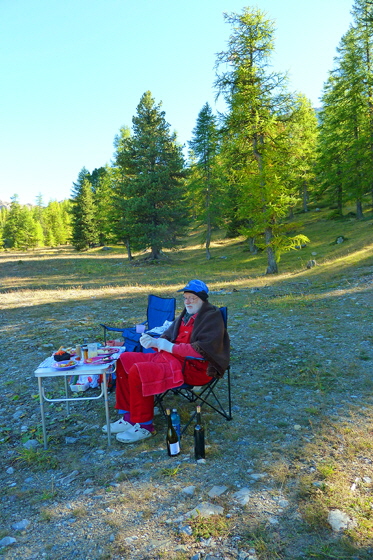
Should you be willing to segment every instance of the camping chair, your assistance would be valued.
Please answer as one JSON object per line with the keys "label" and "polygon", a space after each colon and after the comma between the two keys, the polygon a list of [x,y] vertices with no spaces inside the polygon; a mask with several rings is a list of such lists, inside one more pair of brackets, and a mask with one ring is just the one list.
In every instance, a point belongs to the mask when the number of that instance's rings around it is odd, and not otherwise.
{"label": "camping chair", "polygon": [[[196,405],[206,406],[218,413],[228,421],[232,419],[231,387],[230,372],[230,365],[228,365],[224,378],[217,378],[213,377],[208,383],[200,387],[196,387],[188,384],[184,384],[179,387],[173,388],[155,396],[155,404],[166,417],[166,411],[163,402],[168,393],[179,396]],[[227,402],[226,406],[223,405],[217,391],[225,384]],[[204,358],[185,357],[182,370],[184,372],[187,362],[194,360],[204,361]],[[227,307],[221,307],[220,309],[224,322],[225,327],[227,328]],[[186,424],[182,429],[180,433],[184,433],[195,418],[196,412],[194,413]]]}
{"label": "camping chair", "polygon": [[[164,298],[154,295],[148,295],[147,318],[142,324],[146,326],[146,331],[148,332],[163,325],[165,321],[173,321],[175,317],[176,302],[176,298]],[[100,324],[104,330],[104,343],[106,346],[107,332],[120,332],[124,339],[124,344],[126,347],[126,351],[137,352],[145,352],[152,351],[151,349],[146,350],[140,345],[139,340],[141,336],[141,333],[137,333],[135,327],[126,328],[112,327],[104,324]]]}

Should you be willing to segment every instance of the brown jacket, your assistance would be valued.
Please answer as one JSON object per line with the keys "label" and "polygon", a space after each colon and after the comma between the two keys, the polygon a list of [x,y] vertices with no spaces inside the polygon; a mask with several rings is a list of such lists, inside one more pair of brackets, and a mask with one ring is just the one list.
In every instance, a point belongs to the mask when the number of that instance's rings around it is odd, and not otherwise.
{"label": "brown jacket", "polygon": [[[194,326],[190,342],[193,348],[209,362],[207,372],[208,376],[222,378],[229,364],[230,352],[230,341],[220,310],[208,302],[204,302],[195,319]],[[173,342],[176,339],[181,321],[186,311],[186,308],[172,324],[161,336]]]}

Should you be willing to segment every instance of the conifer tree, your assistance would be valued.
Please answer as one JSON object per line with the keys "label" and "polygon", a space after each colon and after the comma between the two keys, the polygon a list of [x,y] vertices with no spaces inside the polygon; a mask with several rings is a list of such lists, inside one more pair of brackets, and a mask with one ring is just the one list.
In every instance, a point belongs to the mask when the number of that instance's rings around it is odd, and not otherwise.
{"label": "conifer tree", "polygon": [[0,248],[2,249],[4,246],[4,228],[8,213],[8,209],[6,207],[2,207],[1,209],[0,207]]}
{"label": "conifer tree", "polygon": [[196,125],[192,132],[193,138],[189,143],[191,159],[192,159],[191,174],[189,184],[190,200],[194,218],[200,223],[204,224],[204,229],[203,240],[205,244],[206,252],[206,258],[210,260],[210,246],[212,229],[219,224],[222,205],[221,188],[221,176],[218,161],[219,135],[217,125],[217,119],[213,114],[210,106],[207,102],[199,113]]}
{"label": "conifer tree", "polygon": [[43,220],[44,236],[46,245],[51,247],[59,245],[64,245],[69,242],[71,235],[71,229],[70,225],[71,217],[69,212],[65,208],[70,206],[70,201],[64,201],[58,202],[54,200],[49,202],[46,208],[44,208],[43,215]]}
{"label": "conifer tree", "polygon": [[3,233],[5,246],[11,248],[19,248],[26,249],[38,246],[41,242],[40,235],[42,230],[38,228],[36,222],[33,217],[32,212],[27,206],[20,205],[17,195],[14,195],[11,199],[11,205],[7,215]]}
{"label": "conifer tree", "polygon": [[128,182],[132,179],[130,166],[131,158],[131,130],[127,127],[122,127],[119,134],[115,137],[114,144],[116,149],[115,156],[115,166],[113,170],[113,205],[111,214],[112,220],[112,230],[114,235],[117,240],[124,243],[127,249],[128,259],[132,261],[132,249],[141,248],[141,245],[137,245],[137,240],[131,227],[132,222],[127,205],[127,188]]}
{"label": "conifer tree", "polygon": [[354,19],[353,23],[340,41],[334,67],[324,88],[320,133],[318,175],[321,187],[321,191],[328,194],[338,201],[338,213],[342,215],[342,206],[344,202],[355,201],[357,219],[362,219],[364,198],[370,193],[373,201],[373,168],[371,164],[373,153],[373,4],[371,0],[355,0],[352,11]]}
{"label": "conifer tree", "polygon": [[314,187],[317,152],[318,123],[316,113],[309,100],[302,93],[295,96],[291,117],[288,122],[287,129],[287,134],[289,142],[288,155],[284,172],[284,180],[290,190],[295,197],[301,197],[303,213],[308,211],[308,203],[310,192]]}
{"label": "conifer tree", "polygon": [[94,195],[95,209],[96,224],[98,235],[98,241],[100,245],[104,245],[110,242],[114,238],[112,230],[113,191],[112,182],[112,170],[108,167],[102,167],[92,171],[90,180],[92,185]]}
{"label": "conifer tree", "polygon": [[185,201],[185,170],[181,146],[177,144],[175,134],[170,133],[170,126],[165,119],[165,113],[161,109],[161,104],[156,105],[149,90],[143,94],[137,109],[137,113],[133,118],[132,135],[126,141],[117,163],[121,169],[121,180],[122,196],[125,203],[123,210],[125,214],[125,234],[140,249],[151,248],[151,259],[159,259],[162,248],[175,246],[177,239],[184,231],[187,220]]}
{"label": "conifer tree", "polygon": [[72,200],[73,204],[72,209],[72,245],[79,251],[86,250],[98,243],[98,233],[96,225],[94,200],[91,182],[89,173],[84,167],[79,174],[77,183],[74,183],[73,197]]}
{"label": "conifer tree", "polygon": [[236,189],[237,193],[235,203],[238,217],[247,225],[240,230],[251,238],[264,237],[264,243],[257,242],[267,250],[267,273],[277,273],[280,254],[306,240],[301,234],[289,238],[283,219],[290,208],[295,205],[297,198],[287,182],[288,176],[287,162],[291,145],[288,124],[292,116],[293,99],[285,89],[286,81],[285,76],[269,71],[269,60],[273,50],[274,25],[259,9],[245,8],[241,14],[233,14],[224,16],[232,28],[227,50],[219,54],[217,60],[217,71],[223,66],[223,71],[217,76],[216,85],[219,94],[223,94],[229,109],[225,120],[223,148],[227,180],[230,184],[230,189]]}

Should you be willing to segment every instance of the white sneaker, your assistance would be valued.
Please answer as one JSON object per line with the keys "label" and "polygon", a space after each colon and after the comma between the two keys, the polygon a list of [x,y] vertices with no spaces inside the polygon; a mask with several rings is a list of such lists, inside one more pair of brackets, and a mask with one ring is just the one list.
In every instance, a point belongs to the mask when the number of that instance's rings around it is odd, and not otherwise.
{"label": "white sneaker", "polygon": [[140,424],[135,424],[129,429],[122,433],[118,433],[116,437],[117,441],[129,444],[146,439],[146,438],[151,437],[152,433],[148,430],[144,428],[141,428]]}
{"label": "white sneaker", "polygon": [[[122,418],[113,423],[110,423],[110,430],[112,434],[121,433],[126,431],[133,426],[132,425],[132,424],[126,421]],[[107,434],[107,425],[102,426],[102,431]]]}

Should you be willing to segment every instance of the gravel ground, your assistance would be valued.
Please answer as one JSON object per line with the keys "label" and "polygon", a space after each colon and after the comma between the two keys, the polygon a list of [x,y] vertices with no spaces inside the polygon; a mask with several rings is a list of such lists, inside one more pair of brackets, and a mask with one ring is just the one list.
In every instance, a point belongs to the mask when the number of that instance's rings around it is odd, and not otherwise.
{"label": "gravel ground", "polygon": [[[76,342],[82,336],[98,337],[103,315],[120,318],[118,306],[110,299],[92,299],[88,308],[75,304],[62,320],[57,313],[72,295],[61,293],[58,303],[36,302],[33,293],[17,294],[23,304],[13,308],[15,293],[3,294],[0,339],[2,353],[0,431],[1,476],[0,556],[10,560],[52,559],[56,560],[145,559],[251,559],[342,558],[321,553],[326,544],[341,541],[342,533],[333,532],[325,519],[312,524],[305,514],[299,482],[306,476],[315,477],[312,484],[317,484],[317,464],[332,457],[338,462],[338,447],[331,438],[329,446],[319,444],[328,432],[339,435],[345,424],[370,426],[372,406],[373,341],[371,321],[373,275],[339,278],[338,285],[288,281],[269,287],[249,287],[235,292],[223,291],[211,296],[212,303],[228,306],[232,348],[233,420],[229,422],[211,413],[204,412],[207,434],[206,463],[195,463],[191,431],[182,439],[182,455],[169,459],[165,447],[165,421],[156,415],[157,434],[146,442],[125,447],[114,440],[110,450],[100,428],[104,421],[102,402],[77,403],[68,419],[62,405],[47,406],[49,443],[48,465],[41,447],[36,455],[26,451],[25,443],[40,438],[40,413],[34,369],[52,350],[42,345]],[[364,493],[370,495],[373,454],[368,445],[344,467],[344,475],[351,482],[366,479]],[[358,552],[346,554],[343,558],[373,558],[373,544],[365,540]],[[216,514],[202,522],[188,517],[193,508],[202,509],[206,505]],[[50,391],[58,391],[57,382],[49,382]],[[110,394],[110,405],[113,410],[115,396]],[[190,409],[182,407],[184,418]]]}

